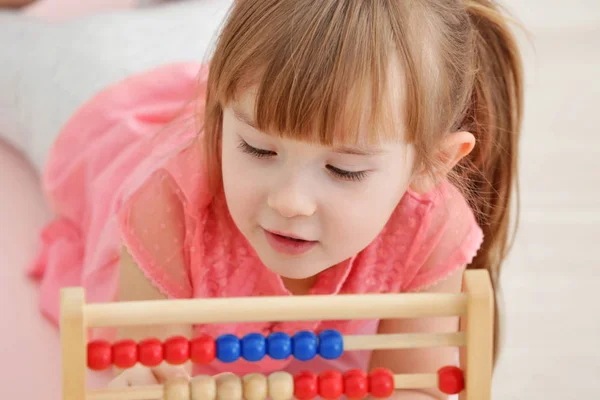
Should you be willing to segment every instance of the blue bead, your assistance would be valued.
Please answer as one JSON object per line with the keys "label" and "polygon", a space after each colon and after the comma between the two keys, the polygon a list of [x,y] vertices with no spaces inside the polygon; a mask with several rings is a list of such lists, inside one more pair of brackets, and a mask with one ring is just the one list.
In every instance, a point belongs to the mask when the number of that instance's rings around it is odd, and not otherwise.
{"label": "blue bead", "polygon": [[343,338],[341,334],[336,330],[323,330],[319,335],[319,353],[322,358],[326,359],[331,360],[339,358],[342,354],[344,349],[343,342]]}
{"label": "blue bead", "polygon": [[318,345],[317,336],[313,332],[307,331],[300,331],[294,335],[293,340],[293,353],[295,358],[301,361],[307,361],[313,359],[317,354],[318,349]]}
{"label": "blue bead", "polygon": [[287,359],[292,353],[292,340],[289,335],[283,332],[273,332],[268,336],[267,341],[267,352],[270,358],[274,359],[279,360]]}
{"label": "blue bead", "polygon": [[266,341],[263,335],[256,333],[251,333],[246,335],[242,338],[241,345],[241,354],[244,359],[248,361],[254,362],[262,360],[266,354]]}
{"label": "blue bead", "polygon": [[229,334],[225,334],[218,337],[216,341],[216,356],[220,361],[225,363],[229,363],[237,361],[240,357],[241,352],[241,348],[239,339],[235,335]]}

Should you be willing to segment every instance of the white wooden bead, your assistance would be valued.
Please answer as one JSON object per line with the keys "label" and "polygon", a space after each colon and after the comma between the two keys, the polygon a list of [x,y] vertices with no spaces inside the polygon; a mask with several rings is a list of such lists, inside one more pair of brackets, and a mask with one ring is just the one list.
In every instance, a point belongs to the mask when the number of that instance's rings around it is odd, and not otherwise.
{"label": "white wooden bead", "polygon": [[217,400],[243,400],[243,392],[242,381],[237,375],[229,373],[219,375],[216,379],[217,393]]}
{"label": "white wooden bead", "polygon": [[164,386],[164,400],[190,400],[190,386],[189,382],[187,378],[176,378],[166,382]]}
{"label": "white wooden bead", "polygon": [[290,400],[294,398],[294,378],[290,373],[282,371],[278,371],[270,374],[268,380],[268,384],[269,396],[271,400]]}
{"label": "white wooden bead", "polygon": [[191,400],[215,400],[217,395],[217,391],[215,379],[209,375],[198,375],[192,379],[190,384],[191,388]]}
{"label": "white wooden bead", "polygon": [[243,392],[245,400],[266,400],[268,396],[268,385],[267,378],[265,375],[257,373],[252,373],[244,376],[242,380],[243,382]]}

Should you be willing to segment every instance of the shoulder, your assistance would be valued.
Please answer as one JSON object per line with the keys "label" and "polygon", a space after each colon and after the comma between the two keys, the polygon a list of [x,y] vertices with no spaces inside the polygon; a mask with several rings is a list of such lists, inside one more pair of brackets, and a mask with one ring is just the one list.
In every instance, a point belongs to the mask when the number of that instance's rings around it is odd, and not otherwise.
{"label": "shoulder", "polygon": [[162,128],[173,121],[176,117],[190,114],[194,101],[205,89],[206,78],[208,71],[203,65],[194,63],[167,64],[150,70],[137,73],[106,87],[84,102],[68,119],[50,148],[44,172],[45,185],[52,187],[60,182],[64,175],[79,165],[85,165],[88,169],[96,167],[95,160],[100,159],[97,163],[102,171],[93,171],[94,174],[105,170],[106,154],[111,154],[110,164],[114,165],[127,158],[127,168],[131,169],[131,159],[138,159],[140,153],[146,150],[139,148]]}
{"label": "shoulder", "polygon": [[[167,114],[149,107],[160,103],[170,111],[173,106],[180,108],[180,99],[192,99],[203,88],[208,72],[207,66],[196,63],[172,63],[132,74],[100,90],[91,97],[74,113],[65,126],[66,131],[70,127],[79,123],[85,123],[90,116],[102,116],[108,120],[116,120],[135,111],[139,111],[144,107],[147,112],[152,112],[156,119],[161,114]],[[90,125],[88,120],[86,126]]]}
{"label": "shoulder", "polygon": [[456,233],[472,228],[473,224],[477,223],[475,214],[463,192],[448,180],[444,180],[435,188],[429,192],[425,193],[418,193],[411,190],[407,191],[399,207],[399,214],[403,215],[416,217],[419,221],[422,229],[427,228],[427,236],[431,236],[444,231],[452,230]]}
{"label": "shoulder", "polygon": [[424,208],[420,219],[419,234],[414,241],[413,256],[407,269],[407,279],[403,286],[403,291],[422,291],[440,282],[453,273],[471,263],[483,241],[483,232],[479,225],[474,211],[471,207],[468,200],[459,189],[450,182],[446,180],[430,193],[423,195],[410,192],[409,196]]}
{"label": "shoulder", "polygon": [[379,286],[372,289],[383,291],[421,291],[435,284],[472,261],[482,243],[483,234],[475,215],[467,200],[460,191],[448,181],[445,181],[429,193],[417,193],[409,190],[405,194],[380,235],[361,255],[360,259],[369,261],[362,266],[363,274],[374,275],[370,281]]}

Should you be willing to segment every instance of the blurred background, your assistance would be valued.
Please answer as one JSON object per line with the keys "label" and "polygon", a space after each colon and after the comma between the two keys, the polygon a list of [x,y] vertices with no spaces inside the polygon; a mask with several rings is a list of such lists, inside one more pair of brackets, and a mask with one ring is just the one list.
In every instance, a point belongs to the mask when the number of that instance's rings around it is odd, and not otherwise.
{"label": "blurred background", "polygon": [[[504,0],[506,6],[528,31],[518,33],[525,61],[526,82],[525,113],[521,158],[521,209],[518,238],[502,275],[505,328],[503,348],[494,379],[494,399],[537,400],[594,399],[600,391],[600,250],[600,138],[600,0]],[[59,339],[56,330],[39,315],[36,288],[24,275],[24,269],[37,245],[37,229],[50,218],[39,189],[38,170],[43,164],[48,141],[76,106],[110,82],[145,68],[158,53],[166,62],[203,58],[231,0],[195,0],[170,2],[125,0],[39,0],[22,9],[0,12],[0,316],[4,326],[0,333],[0,393],[7,397],[27,399],[41,398],[58,399],[60,391]],[[111,68],[116,59],[122,67]]]}

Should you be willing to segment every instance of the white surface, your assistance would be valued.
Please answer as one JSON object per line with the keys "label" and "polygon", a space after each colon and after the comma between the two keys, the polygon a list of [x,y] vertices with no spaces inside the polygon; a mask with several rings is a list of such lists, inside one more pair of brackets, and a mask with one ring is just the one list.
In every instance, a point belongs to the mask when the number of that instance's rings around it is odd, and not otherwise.
{"label": "white surface", "polygon": [[517,242],[505,268],[502,281],[506,310],[506,336],[494,383],[494,399],[529,399],[534,400],[595,399],[600,397],[600,255],[597,251],[600,239],[600,84],[598,77],[600,70],[600,2],[596,0],[562,1],[525,1],[511,0],[509,5],[526,24],[533,36],[529,43],[524,40],[526,71],[526,108],[521,161],[522,212]]}
{"label": "white surface", "polygon": [[530,29],[538,31],[546,29],[550,30],[561,29],[579,29],[583,27],[598,27],[600,24],[600,1],[596,0],[572,0],[568,1],[562,0],[497,0],[502,4],[514,15],[515,15]]}

